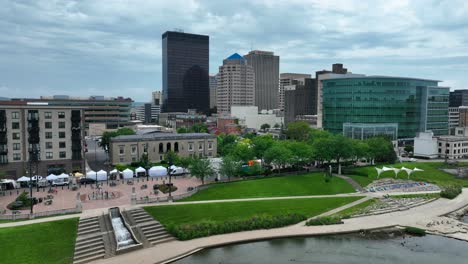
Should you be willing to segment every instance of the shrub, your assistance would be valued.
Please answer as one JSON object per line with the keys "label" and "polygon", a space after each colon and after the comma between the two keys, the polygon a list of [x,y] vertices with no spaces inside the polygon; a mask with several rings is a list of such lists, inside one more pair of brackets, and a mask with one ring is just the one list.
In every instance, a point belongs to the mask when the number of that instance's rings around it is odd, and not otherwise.
{"label": "shrub", "polygon": [[[159,186],[159,190],[163,193],[167,193],[169,192],[169,188],[168,185],[164,184],[160,185]],[[171,192],[173,192],[177,190],[177,187],[173,185],[172,187],[171,185]],[[153,188],[154,190],[154,187]]]}
{"label": "shrub", "polygon": [[424,229],[422,229],[414,227],[406,227],[405,230],[406,233],[413,235],[420,236],[424,236],[426,233]]}
{"label": "shrub", "polygon": [[167,227],[169,232],[181,240],[187,240],[202,237],[235,232],[262,229],[268,229],[281,227],[297,223],[306,219],[305,215],[297,214],[288,214],[286,215],[280,215],[274,216],[266,215],[254,216],[250,218],[242,220],[234,220],[221,222],[205,221],[193,224],[173,225]]}
{"label": "shrub", "polygon": [[443,189],[440,194],[441,197],[449,199],[453,199],[459,195],[462,191],[462,187],[458,185],[451,185],[453,186],[448,186]]}
{"label": "shrub", "polygon": [[323,217],[319,217],[311,219],[308,221],[306,223],[307,226],[326,225],[342,224],[343,223],[340,217],[334,216],[325,216]]}

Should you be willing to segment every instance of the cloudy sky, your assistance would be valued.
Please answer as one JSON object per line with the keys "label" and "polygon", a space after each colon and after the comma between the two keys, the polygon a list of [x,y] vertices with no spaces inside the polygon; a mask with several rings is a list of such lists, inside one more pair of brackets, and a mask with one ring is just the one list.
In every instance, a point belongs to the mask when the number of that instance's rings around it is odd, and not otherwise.
{"label": "cloudy sky", "polygon": [[210,35],[210,72],[214,74],[224,58],[235,52],[246,54],[251,48],[273,51],[280,56],[280,72],[312,73],[318,70],[329,69],[332,63],[341,62],[352,72],[373,75],[395,75],[445,80],[442,84],[453,89],[468,88],[468,6],[465,0],[449,0],[445,1],[349,0],[281,0],[274,1],[260,0],[238,0],[234,1],[212,0],[203,1],[193,0],[118,0],[113,1],[97,0],[63,1],[55,0],[0,0],[0,96],[11,97],[36,97],[42,95],[63,94],[85,96],[89,95],[128,96],[137,101],[148,101],[152,90],[161,90],[161,34],[168,30],[182,29],[186,32]]}

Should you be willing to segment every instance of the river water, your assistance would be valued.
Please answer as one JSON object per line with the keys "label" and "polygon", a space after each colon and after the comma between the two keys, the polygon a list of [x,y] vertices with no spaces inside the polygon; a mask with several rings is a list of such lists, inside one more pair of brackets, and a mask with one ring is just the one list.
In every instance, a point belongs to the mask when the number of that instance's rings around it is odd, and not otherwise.
{"label": "river water", "polygon": [[261,264],[305,263],[320,264],[346,264],[350,263],[363,264],[419,263],[428,264],[468,264],[468,242],[431,235],[427,235],[423,237],[416,237],[391,233],[393,234],[365,235],[347,235],[281,239],[243,244],[232,245],[204,250],[173,263],[180,264],[246,264],[250,263]]}

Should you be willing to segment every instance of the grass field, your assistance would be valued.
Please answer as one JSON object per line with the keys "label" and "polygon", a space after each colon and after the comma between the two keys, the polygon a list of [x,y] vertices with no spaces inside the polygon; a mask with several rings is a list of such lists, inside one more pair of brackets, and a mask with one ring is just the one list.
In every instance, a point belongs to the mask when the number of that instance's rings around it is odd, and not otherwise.
{"label": "grass field", "polygon": [[165,226],[197,223],[203,221],[212,221],[219,222],[245,219],[257,215],[284,215],[290,213],[304,214],[308,217],[311,217],[363,198],[364,197],[335,197],[333,198],[315,198],[270,200],[254,201],[232,202],[225,202],[198,204],[187,204],[164,206],[144,207],[145,210]]}
{"label": "grass field", "polygon": [[[456,184],[468,187],[468,180],[456,179],[453,175],[439,169],[440,168],[445,166],[445,164],[441,162],[407,162],[403,163],[399,163],[385,166],[392,166],[398,168],[404,167],[412,169],[416,167],[425,171],[419,172],[413,172],[410,177],[411,180],[424,181],[434,183],[441,186],[444,186]],[[351,177],[357,181],[361,186],[365,186],[372,181],[377,179],[377,174],[375,166],[368,166],[354,169],[351,173]],[[381,173],[380,178],[394,178],[394,171],[389,171]],[[400,171],[397,178],[403,179],[407,179],[407,175],[405,171]],[[377,167],[381,168],[384,165],[378,165]]]}
{"label": "grass field", "polygon": [[4,228],[0,228],[0,248],[2,253],[0,257],[0,263],[29,263],[33,264],[50,263],[72,263],[74,247],[76,236],[78,222],[78,218],[73,218],[64,220]]}
{"label": "grass field", "polygon": [[295,175],[276,177],[265,178],[213,184],[210,188],[200,191],[194,195],[181,201],[215,200],[222,199],[250,198],[267,197],[295,196],[312,195],[321,195],[345,193],[350,193],[355,192],[354,188],[342,179],[336,177],[332,177],[331,181],[327,183],[324,179],[323,173],[311,173],[303,175]]}

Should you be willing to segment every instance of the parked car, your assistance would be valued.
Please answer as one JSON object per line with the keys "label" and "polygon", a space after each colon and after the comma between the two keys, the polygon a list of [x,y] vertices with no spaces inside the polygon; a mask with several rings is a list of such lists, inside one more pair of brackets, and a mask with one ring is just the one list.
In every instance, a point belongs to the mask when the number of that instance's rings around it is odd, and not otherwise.
{"label": "parked car", "polygon": [[64,186],[68,185],[69,182],[68,181],[64,181],[60,179],[56,180],[55,179],[52,183],[52,186]]}
{"label": "parked car", "polygon": [[180,167],[176,167],[172,169],[171,168],[170,175],[175,176],[177,176],[182,175],[186,173],[186,170],[184,168]]}
{"label": "parked car", "polygon": [[89,178],[81,178],[80,180],[80,184],[91,184],[96,182],[95,179]]}

